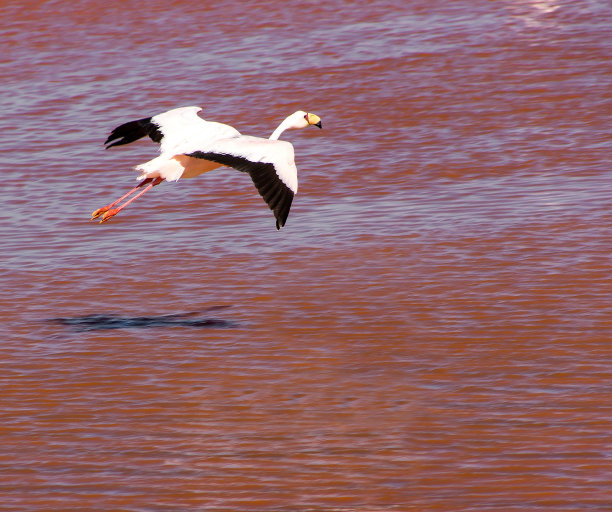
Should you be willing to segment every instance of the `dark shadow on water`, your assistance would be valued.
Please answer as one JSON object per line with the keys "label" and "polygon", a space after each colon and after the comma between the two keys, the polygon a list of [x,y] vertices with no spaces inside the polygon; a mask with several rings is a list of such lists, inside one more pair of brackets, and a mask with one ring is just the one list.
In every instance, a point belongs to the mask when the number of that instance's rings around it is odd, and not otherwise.
{"label": "dark shadow on water", "polygon": [[151,316],[123,316],[111,314],[95,314],[76,317],[64,317],[48,319],[48,322],[68,327],[77,331],[85,331],[132,328],[179,327],[204,328],[232,328],[237,326],[236,322],[202,316],[210,312],[227,308],[231,306],[215,306],[203,312],[194,312],[175,314]]}

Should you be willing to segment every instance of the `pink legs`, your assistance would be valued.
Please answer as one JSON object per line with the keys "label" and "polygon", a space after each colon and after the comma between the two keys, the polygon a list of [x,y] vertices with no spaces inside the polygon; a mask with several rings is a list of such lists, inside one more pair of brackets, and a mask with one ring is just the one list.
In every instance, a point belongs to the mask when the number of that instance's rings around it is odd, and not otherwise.
{"label": "pink legs", "polygon": [[[147,178],[142,181],[135,187],[131,190],[112,203],[96,210],[92,214],[91,221],[102,215],[101,223],[105,222],[115,215],[133,201],[145,193],[149,190],[163,181],[163,179],[158,177],[159,178]],[[113,207],[131,195],[145,185],[147,185],[144,189],[121,205],[115,209]]]}

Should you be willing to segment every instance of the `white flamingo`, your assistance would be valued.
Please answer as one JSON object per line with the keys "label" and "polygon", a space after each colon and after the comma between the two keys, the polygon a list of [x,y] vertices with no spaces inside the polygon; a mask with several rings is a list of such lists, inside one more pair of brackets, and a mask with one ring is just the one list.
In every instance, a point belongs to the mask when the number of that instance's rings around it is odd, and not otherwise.
{"label": "white flamingo", "polygon": [[[122,124],[112,131],[105,143],[107,148],[131,143],[147,135],[154,141],[160,143],[160,156],[137,166],[141,183],[114,202],[92,212],[92,220],[101,216],[100,223],[106,222],[130,203],[164,180],[175,181],[182,177],[191,178],[225,165],[249,173],[258,191],[275,215],[277,229],[285,225],[294,196],[298,189],[297,169],[294,160],[294,148],[290,142],[277,140],[285,130],[302,128],[312,125],[322,128],[320,117],[314,114],[298,111],[287,117],[276,129],[268,139],[243,135],[229,125],[206,121],[198,116],[201,107],[192,106],[174,109],[151,117]],[[114,208],[124,200],[123,204]]]}

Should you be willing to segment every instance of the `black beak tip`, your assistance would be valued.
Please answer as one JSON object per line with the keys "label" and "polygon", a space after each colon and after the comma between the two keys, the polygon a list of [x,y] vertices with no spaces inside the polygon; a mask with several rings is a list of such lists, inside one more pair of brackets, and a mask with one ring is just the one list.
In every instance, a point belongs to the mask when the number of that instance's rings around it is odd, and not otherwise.
{"label": "black beak tip", "polygon": [[314,125],[316,126],[320,129],[322,129],[322,125],[321,121],[318,122]]}

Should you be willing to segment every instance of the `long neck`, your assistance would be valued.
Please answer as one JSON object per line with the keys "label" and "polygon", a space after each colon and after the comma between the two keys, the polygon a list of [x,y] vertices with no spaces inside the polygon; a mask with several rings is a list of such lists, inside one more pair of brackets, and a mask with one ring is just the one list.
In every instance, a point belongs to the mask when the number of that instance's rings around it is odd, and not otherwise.
{"label": "long neck", "polygon": [[278,140],[278,139],[283,132],[287,129],[290,122],[290,118],[286,118],[275,130],[269,138],[271,140]]}

